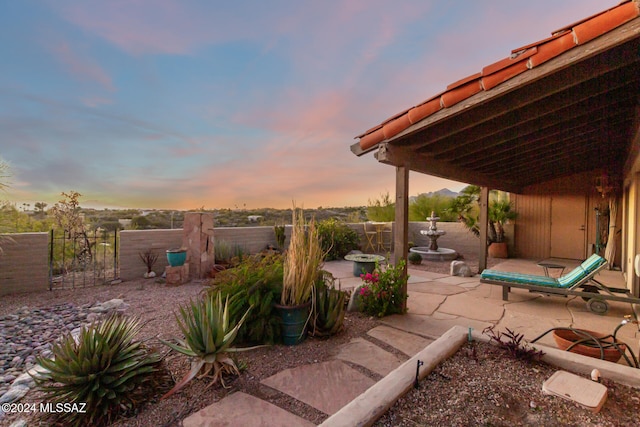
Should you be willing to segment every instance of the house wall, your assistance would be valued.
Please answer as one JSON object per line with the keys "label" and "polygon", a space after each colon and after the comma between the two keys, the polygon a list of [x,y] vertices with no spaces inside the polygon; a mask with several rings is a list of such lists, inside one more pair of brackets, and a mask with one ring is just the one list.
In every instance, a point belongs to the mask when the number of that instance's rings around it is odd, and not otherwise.
{"label": "house wall", "polygon": [[631,131],[631,143],[628,151],[629,155],[625,162],[623,173],[623,194],[621,207],[623,211],[623,218],[622,253],[623,259],[622,266],[627,286],[635,296],[640,296],[640,280],[635,272],[634,265],[634,261],[637,254],[640,254],[640,221],[640,106],[637,106],[635,116],[634,127]]}
{"label": "house wall", "polygon": [[[517,207],[518,217],[515,224],[515,252],[517,257],[539,259],[551,257],[552,230],[551,217],[551,210],[553,198],[560,198],[572,196],[583,196],[586,201],[585,208],[586,212],[577,212],[575,216],[575,227],[585,226],[585,256],[592,252],[596,242],[596,222],[595,207],[599,206],[603,211],[607,203],[596,190],[594,183],[595,177],[599,175],[600,171],[582,173],[528,187],[522,193],[515,196]],[[569,245],[576,242],[565,242]],[[583,223],[586,214],[586,224]]]}

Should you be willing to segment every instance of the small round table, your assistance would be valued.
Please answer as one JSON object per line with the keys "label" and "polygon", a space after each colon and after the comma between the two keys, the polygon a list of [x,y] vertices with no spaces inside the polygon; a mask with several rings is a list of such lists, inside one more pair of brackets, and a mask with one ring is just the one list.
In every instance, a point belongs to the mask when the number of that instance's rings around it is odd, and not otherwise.
{"label": "small round table", "polygon": [[372,254],[351,254],[345,256],[345,260],[349,261],[353,261],[353,276],[358,277],[364,273],[371,273],[374,271],[376,263],[381,261],[385,259],[385,257],[380,255]]}
{"label": "small round table", "polygon": [[549,262],[541,262],[537,263],[537,265],[543,268],[546,277],[551,277],[549,273],[549,269],[556,270],[560,270],[558,277],[562,275],[564,271],[565,267],[564,265],[557,264]]}

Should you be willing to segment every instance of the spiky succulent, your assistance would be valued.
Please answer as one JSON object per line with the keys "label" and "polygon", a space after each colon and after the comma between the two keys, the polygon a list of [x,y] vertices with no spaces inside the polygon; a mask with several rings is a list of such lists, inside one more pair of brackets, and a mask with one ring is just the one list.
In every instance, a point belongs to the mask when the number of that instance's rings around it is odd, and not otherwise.
{"label": "spiky succulent", "polygon": [[[316,282],[316,296],[312,314],[313,322],[313,327],[310,333],[314,336],[325,336],[334,335],[342,329],[345,315],[345,307],[346,293],[334,287],[334,280],[330,273],[326,273]],[[329,286],[326,285],[329,281]]]}
{"label": "spiky succulent", "polygon": [[44,391],[48,402],[65,404],[76,403],[86,403],[84,412],[64,412],[57,414],[64,425],[82,426],[87,425],[103,425],[109,423],[121,412],[133,409],[140,402],[148,400],[149,392],[168,379],[168,375],[160,366],[162,359],[159,353],[150,350],[134,338],[142,327],[138,318],[112,314],[104,320],[82,327],[76,339],[70,332],[64,335],[52,345],[53,359],[40,357],[36,360],[45,370],[38,373],[34,378],[40,390]]}
{"label": "spiky succulent", "polygon": [[253,348],[231,348],[240,327],[247,317],[251,309],[247,310],[239,321],[233,326],[229,313],[229,301],[227,297],[223,306],[221,294],[217,293],[216,295],[208,294],[196,301],[192,301],[186,306],[180,306],[179,310],[180,316],[176,315],[177,323],[185,338],[181,339],[176,339],[177,343],[161,340],[165,344],[176,351],[196,359],[192,364],[191,370],[169,391],[162,398],[168,397],[183,387],[200,373],[200,378],[211,375],[212,381],[209,385],[215,384],[219,380],[225,387],[223,374],[232,374],[239,375],[239,370],[233,359],[229,357],[227,353],[249,350]]}

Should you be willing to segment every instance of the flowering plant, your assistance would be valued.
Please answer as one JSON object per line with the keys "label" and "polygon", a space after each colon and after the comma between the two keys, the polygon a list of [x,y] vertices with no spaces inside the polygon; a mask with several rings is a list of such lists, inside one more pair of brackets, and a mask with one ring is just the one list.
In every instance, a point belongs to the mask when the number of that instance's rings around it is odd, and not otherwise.
{"label": "flowering plant", "polygon": [[409,276],[404,274],[404,269],[405,261],[403,260],[396,266],[388,266],[383,270],[381,266],[377,263],[373,272],[364,274],[360,276],[363,281],[363,285],[359,288],[359,293],[363,303],[364,311],[369,314],[381,317],[391,314],[404,312],[403,306],[406,296],[403,292],[404,286],[407,282]]}

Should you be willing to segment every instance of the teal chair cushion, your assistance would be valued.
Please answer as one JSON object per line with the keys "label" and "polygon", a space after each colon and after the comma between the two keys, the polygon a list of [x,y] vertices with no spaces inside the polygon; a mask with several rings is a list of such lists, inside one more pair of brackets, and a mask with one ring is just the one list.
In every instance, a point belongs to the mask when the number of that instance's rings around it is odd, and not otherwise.
{"label": "teal chair cushion", "polygon": [[553,278],[545,276],[532,275],[513,272],[509,272],[486,269],[481,274],[481,278],[483,279],[508,282],[520,284],[527,284],[554,287],[559,287],[557,280]]}

